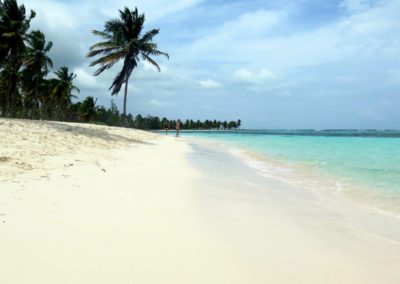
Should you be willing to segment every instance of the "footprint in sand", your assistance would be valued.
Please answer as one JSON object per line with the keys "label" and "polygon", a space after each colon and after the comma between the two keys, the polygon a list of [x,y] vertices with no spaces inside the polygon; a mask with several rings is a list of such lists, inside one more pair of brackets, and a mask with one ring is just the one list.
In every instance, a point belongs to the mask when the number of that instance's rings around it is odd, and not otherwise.
{"label": "footprint in sand", "polygon": [[18,167],[23,169],[26,170],[31,170],[33,169],[32,165],[29,164],[24,162],[15,162],[15,163]]}
{"label": "footprint in sand", "polygon": [[3,224],[4,222],[5,224],[5,215],[7,214],[3,213],[0,213],[0,218]]}
{"label": "footprint in sand", "polygon": [[0,162],[7,162],[11,159],[8,157],[4,156],[0,156]]}

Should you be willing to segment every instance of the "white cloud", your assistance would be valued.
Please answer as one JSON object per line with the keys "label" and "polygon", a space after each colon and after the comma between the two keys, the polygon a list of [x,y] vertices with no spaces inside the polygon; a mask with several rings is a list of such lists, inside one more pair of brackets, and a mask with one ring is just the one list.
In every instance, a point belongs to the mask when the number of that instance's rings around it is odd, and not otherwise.
{"label": "white cloud", "polygon": [[46,30],[50,30],[60,32],[65,32],[65,30],[75,29],[79,27],[79,20],[82,10],[80,9],[75,9],[73,5],[50,0],[31,0],[27,5],[26,3],[26,8],[35,10],[37,16],[32,23],[39,26],[46,27]]}
{"label": "white cloud", "polygon": [[359,36],[385,38],[391,38],[394,36],[387,32],[396,30],[399,26],[398,11],[400,8],[400,1],[390,1],[385,4],[369,9],[367,9],[343,19],[338,23],[337,28],[340,31],[344,32],[344,35],[355,37]]}
{"label": "white cloud", "polygon": [[[400,0],[342,0],[338,9],[325,17],[312,17],[323,5],[308,0],[256,1],[246,1],[239,4],[235,1],[228,1],[223,4],[217,4],[213,1],[191,0],[138,0],[134,3],[130,0],[67,1],[53,0],[30,0],[25,3],[26,8],[36,10],[37,16],[33,21],[33,28],[40,28],[54,44],[51,55],[56,67],[66,65],[78,75],[76,85],[82,89],[81,97],[89,95],[98,96],[100,101],[108,104],[110,99],[108,88],[119,69],[119,65],[97,77],[91,76],[95,69],[88,67],[90,60],[85,58],[89,46],[100,40],[89,33],[93,29],[102,29],[107,19],[118,16],[118,9],[137,6],[146,16],[146,30],[158,26],[162,31],[155,40],[163,51],[170,53],[171,61],[156,57],[162,68],[161,73],[147,63],[140,64],[131,77],[129,89],[128,110],[134,113],[155,113],[168,109],[170,114],[181,115],[187,109],[178,107],[182,101],[189,105],[197,105],[201,107],[191,109],[190,117],[197,111],[198,116],[221,113],[228,103],[230,112],[247,112],[252,114],[271,105],[284,106],[297,105],[294,109],[311,110],[304,102],[309,103],[311,94],[319,94],[321,90],[329,90],[329,98],[337,104],[337,109],[351,109],[346,104],[340,105],[341,93],[344,89],[354,104],[359,105],[356,101],[357,94],[366,94],[362,91],[369,88],[368,94],[375,92],[381,95],[396,92],[400,79],[399,75],[400,41],[398,36],[400,28]],[[214,112],[201,109],[202,101],[212,101]],[[212,92],[201,91],[218,89],[219,96],[215,97]],[[268,102],[263,100],[259,94],[268,94]],[[246,98],[253,95],[258,97],[251,101]],[[373,104],[373,98],[364,104]],[[283,121],[279,115],[277,125]],[[116,99],[121,104],[122,96]],[[284,102],[284,96],[291,97]],[[212,11],[204,16],[204,11]],[[395,100],[392,95],[388,100]],[[288,125],[294,120],[290,118]]]}
{"label": "white cloud", "polygon": [[151,99],[150,102],[150,104],[155,106],[158,107],[162,107],[166,105],[165,103],[160,102],[160,101],[155,99]]}
{"label": "white cloud", "polygon": [[[259,10],[259,11],[243,14],[233,21],[228,21],[219,27],[209,32],[208,35],[197,39],[194,43],[189,46],[185,46],[181,53],[184,54],[188,54],[187,57],[192,57],[204,52],[217,56],[224,55],[223,58],[227,55],[233,58],[232,51],[247,44],[254,45],[254,39],[264,37],[276,27],[283,23],[286,18],[286,13],[282,11],[271,11]],[[248,50],[244,50],[240,55],[245,55]]]}
{"label": "white cloud", "polygon": [[133,3],[129,0],[114,0],[111,5],[109,0],[100,0],[94,1],[84,0],[77,3],[64,3],[54,0],[31,0],[26,5],[27,8],[33,9],[42,15],[46,15],[47,24],[55,29],[56,27],[61,25],[66,27],[73,28],[89,23],[98,22],[102,23],[109,18],[113,18],[117,16],[118,10],[127,7],[131,8],[138,7],[139,13],[145,13],[147,22],[151,22],[184,10],[197,5],[203,0],[177,0],[173,1],[165,0],[138,0]]}
{"label": "white cloud", "polygon": [[262,68],[259,74],[259,78],[262,80],[268,80],[275,79],[277,78],[275,74],[271,71],[267,69],[263,68],[263,70]]}
{"label": "white cloud", "polygon": [[[209,32],[210,36],[201,37],[191,45],[182,47],[181,53],[187,58],[198,57],[216,61],[228,62],[239,65],[245,63],[249,66],[260,68],[267,65],[273,69],[279,71],[300,67],[315,66],[331,62],[364,56],[368,57],[387,52],[395,53],[400,51],[397,34],[400,29],[400,21],[398,15],[400,8],[400,0],[380,1],[379,4],[342,17],[334,22],[311,29],[300,29],[296,32],[282,33],[275,33],[274,31],[287,29],[289,19],[294,16],[284,11],[270,11],[247,13],[239,17],[234,21],[228,22]],[[358,4],[367,7],[363,1]],[[265,20],[259,15],[267,15]]]}
{"label": "white cloud", "polygon": [[221,83],[211,79],[207,79],[199,82],[201,88],[206,89],[218,89],[222,87],[223,85]]}
{"label": "white cloud", "polygon": [[370,0],[344,0],[339,4],[339,8],[342,9],[344,9],[349,12],[358,12],[363,11],[369,8],[371,4],[370,5]]}
{"label": "white cloud", "polygon": [[236,81],[252,84],[256,84],[256,85],[265,83],[265,82],[277,79],[277,76],[271,71],[265,68],[263,68],[260,70],[256,72],[252,72],[248,70],[245,68],[241,68],[235,71],[233,76]]}
{"label": "white cloud", "polygon": [[235,78],[239,79],[240,80],[248,81],[254,79],[252,78],[253,74],[251,72],[244,68],[240,68],[242,69],[238,69],[235,73]]}
{"label": "white cloud", "polygon": [[[234,21],[227,22],[219,29],[214,37],[224,37],[243,38],[256,35],[259,36],[268,31],[270,31],[277,26],[283,23],[287,16],[284,11],[277,11],[257,10],[259,11],[248,13],[242,14],[239,18]],[[237,32],[239,31],[245,31],[245,33]]]}
{"label": "white cloud", "polygon": [[117,8],[115,9],[110,9],[110,0],[99,0],[97,1],[93,1],[93,7],[96,7],[109,17],[115,17],[116,9],[122,9],[124,7],[135,8],[133,7],[137,6],[140,13],[145,13],[147,19],[150,23],[159,19],[187,9],[197,5],[204,0],[176,0],[172,1],[168,0],[138,0],[133,2],[130,0],[115,0],[111,3]]}
{"label": "white cloud", "polygon": [[94,74],[92,74],[83,68],[78,67],[80,68],[76,68],[72,71],[77,75],[76,81],[76,85],[77,85],[81,88],[83,88],[95,90],[101,90],[107,88],[103,80],[96,80],[98,79],[92,75]]}

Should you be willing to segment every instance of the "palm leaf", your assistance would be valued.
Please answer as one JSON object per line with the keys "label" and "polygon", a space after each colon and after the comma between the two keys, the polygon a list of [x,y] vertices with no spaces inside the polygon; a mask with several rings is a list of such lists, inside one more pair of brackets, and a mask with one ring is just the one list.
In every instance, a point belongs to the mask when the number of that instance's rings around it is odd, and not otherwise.
{"label": "palm leaf", "polygon": [[119,60],[125,57],[125,52],[124,52],[118,51],[120,52],[112,53],[110,54],[102,57],[94,61],[90,64],[90,66],[94,66],[99,64],[103,65],[110,64],[114,64]]}
{"label": "palm leaf", "polygon": [[144,61],[145,60],[147,61],[157,68],[158,72],[161,72],[161,68],[160,67],[152,58],[145,54],[143,54]]}
{"label": "palm leaf", "polygon": [[108,33],[95,30],[92,30],[92,32],[94,35],[102,37],[104,39],[110,40],[112,39],[112,35],[111,35]]}
{"label": "palm leaf", "polygon": [[[96,76],[110,68],[119,61],[123,59],[123,64],[122,68],[113,81],[109,89],[112,95],[118,94],[124,83],[126,88],[132,71],[137,67],[140,58],[155,66],[159,72],[161,69],[156,61],[151,57],[163,55],[169,58],[168,54],[158,50],[157,45],[153,42],[153,38],[159,33],[159,29],[152,29],[141,36],[144,26],[145,18],[145,14],[139,14],[138,9],[131,10],[126,7],[119,11],[119,18],[110,19],[105,23],[103,32],[97,31],[92,31],[94,35],[101,37],[104,41],[92,45],[87,56],[97,58],[89,66],[101,65],[94,74]],[[126,107],[124,103],[124,116]]]}

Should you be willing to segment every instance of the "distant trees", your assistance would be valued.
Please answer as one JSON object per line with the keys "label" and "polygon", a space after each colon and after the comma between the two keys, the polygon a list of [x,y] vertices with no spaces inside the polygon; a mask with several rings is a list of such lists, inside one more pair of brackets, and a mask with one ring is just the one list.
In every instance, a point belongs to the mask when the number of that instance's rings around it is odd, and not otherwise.
{"label": "distant trees", "polygon": [[111,107],[107,109],[103,106],[98,107],[96,112],[95,119],[99,123],[108,125],[113,126],[122,126],[122,123],[120,114],[117,107],[113,101],[111,101]]}
{"label": "distant trees", "polygon": [[[77,107],[78,116],[76,121],[93,123],[120,127],[125,126],[124,115],[120,113],[116,105],[112,100],[110,108],[106,108],[103,106],[97,106],[93,97],[88,97],[83,101],[72,105]],[[145,117],[139,114],[134,117],[130,114],[127,114],[128,127],[137,129],[148,130],[162,130],[167,123],[170,129],[174,129],[176,124],[176,120],[171,120],[165,117],[161,118],[157,116],[146,115]],[[201,121],[199,120],[195,121],[187,118],[181,125],[181,129],[188,130],[234,130],[238,128],[238,125],[236,121],[223,122],[215,120],[213,121],[209,120]],[[222,125],[226,125],[225,129]]]}
{"label": "distant trees", "polygon": [[[225,121],[209,120],[208,119],[204,121],[196,120],[198,121],[188,120],[188,119],[182,124],[181,128],[183,129],[194,130],[218,130],[222,129],[227,130],[237,129],[239,127],[237,122],[233,121],[229,121],[229,122]],[[173,122],[173,126],[175,125],[175,121],[171,121]]]}
{"label": "distant trees", "polygon": [[134,68],[136,68],[140,59],[148,62],[156,67],[160,72],[160,67],[152,57],[162,55],[169,57],[167,53],[162,52],[157,49],[157,44],[153,43],[153,38],[159,33],[159,29],[154,29],[142,35],[143,27],[145,20],[144,14],[139,14],[138,9],[132,10],[126,7],[124,10],[119,10],[120,18],[110,20],[105,23],[104,31],[93,30],[93,34],[101,37],[103,41],[93,45],[90,50],[87,56],[90,57],[102,56],[92,62],[90,66],[100,65],[100,67],[95,73],[96,77],[104,71],[110,68],[119,61],[123,59],[123,65],[121,70],[115,78],[110,88],[112,95],[117,95],[123,85],[125,86],[123,110],[124,124],[127,128],[129,124],[126,113],[126,106],[128,91],[128,85],[130,76]]}
{"label": "distant trees", "polygon": [[86,99],[78,105],[78,112],[80,121],[85,122],[92,122],[95,118],[97,114],[98,106],[96,106],[97,100],[96,98],[96,100],[92,97],[86,97]]}

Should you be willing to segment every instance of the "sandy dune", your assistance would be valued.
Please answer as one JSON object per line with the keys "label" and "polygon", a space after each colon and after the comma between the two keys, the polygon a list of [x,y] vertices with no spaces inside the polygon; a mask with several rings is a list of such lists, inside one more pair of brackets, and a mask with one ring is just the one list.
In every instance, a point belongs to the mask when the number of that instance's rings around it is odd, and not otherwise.
{"label": "sandy dune", "polygon": [[147,140],[156,139],[157,136],[149,133],[132,130],[125,130],[118,128],[70,123],[44,122],[24,120],[10,120],[0,119],[1,139],[0,165],[1,173],[1,181],[8,181],[19,180],[23,175],[27,175],[31,178],[40,173],[45,174],[57,168],[64,167],[68,167],[72,165],[88,162],[94,163],[99,159],[111,157],[111,150],[120,149],[129,145],[139,145]]}

